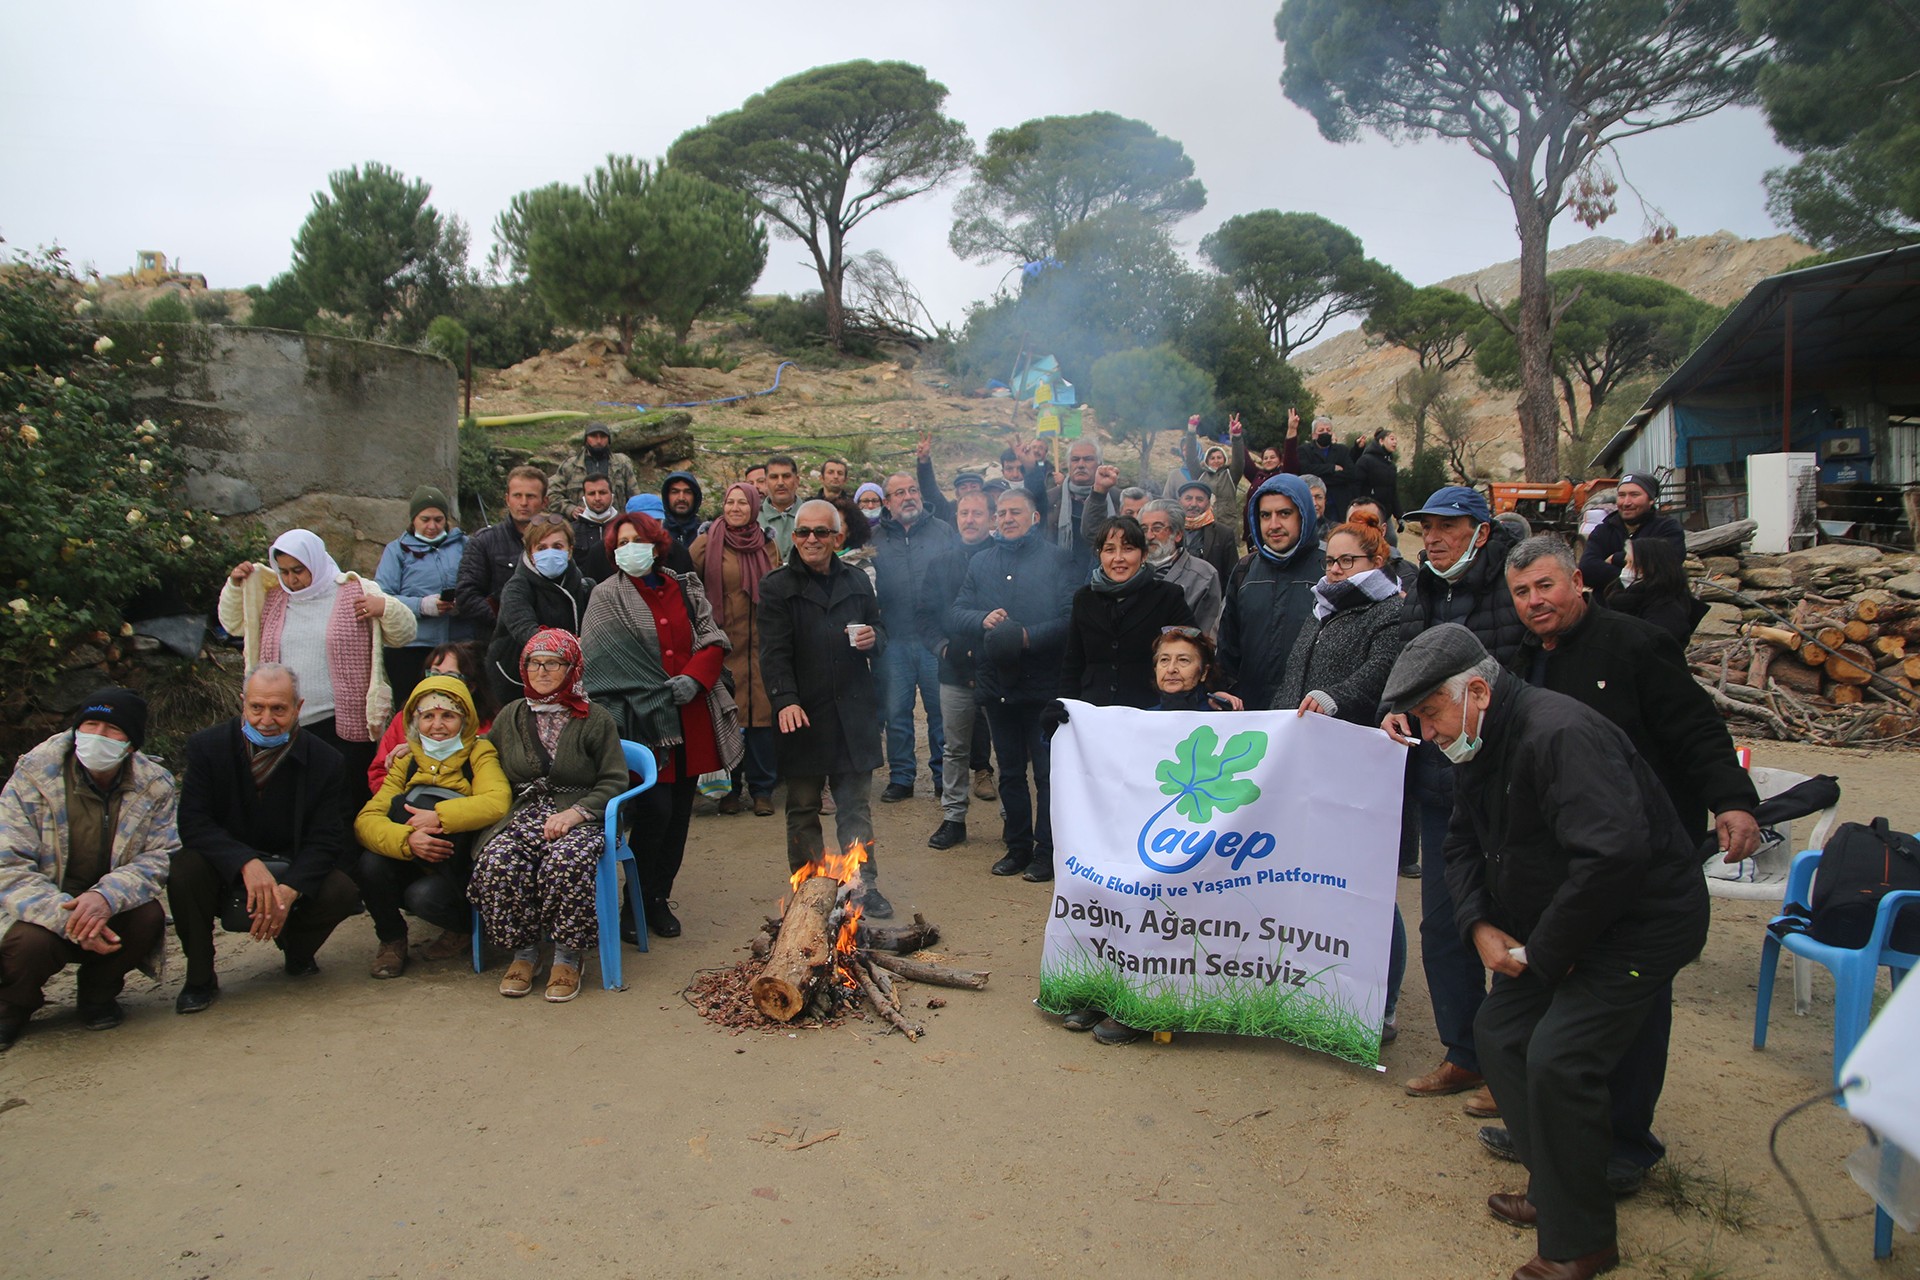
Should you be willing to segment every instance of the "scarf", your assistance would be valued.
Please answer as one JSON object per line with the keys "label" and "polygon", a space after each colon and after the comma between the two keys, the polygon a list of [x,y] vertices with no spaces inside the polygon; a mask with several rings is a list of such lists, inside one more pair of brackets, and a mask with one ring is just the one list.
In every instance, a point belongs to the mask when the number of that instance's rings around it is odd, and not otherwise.
{"label": "scarf", "polygon": [[1313,588],[1315,596],[1314,612],[1316,619],[1323,620],[1338,611],[1393,598],[1401,593],[1396,577],[1377,569],[1370,569],[1333,584],[1324,576]]}
{"label": "scarf", "polygon": [[[362,623],[356,616],[356,606],[366,596],[357,577],[349,574],[346,581],[336,584],[337,568],[324,584],[325,591],[335,594],[326,629],[326,651],[335,704],[335,733],[342,741],[373,742],[378,736],[369,730],[368,703],[378,661],[374,638],[379,623]],[[280,641],[289,598],[313,599],[323,586],[317,575],[314,584],[298,593],[281,590],[268,592],[262,608],[260,660],[267,663],[281,661]]]}
{"label": "scarf", "polygon": [[605,512],[596,514],[590,508],[582,507],[580,517],[585,519],[597,525],[605,525],[622,513],[615,505],[609,505]]}
{"label": "scarf", "polygon": [[1062,483],[1061,498],[1056,519],[1056,529],[1057,539],[1061,545],[1068,545],[1072,539],[1074,526],[1073,513],[1076,501],[1084,505],[1093,495],[1092,482],[1082,485],[1069,480]]}
{"label": "scarf", "polygon": [[1189,531],[1201,529],[1214,523],[1215,517],[1210,505],[1202,515],[1197,517],[1189,516],[1185,518],[1185,528]]}
{"label": "scarf", "polygon": [[725,599],[724,568],[726,551],[732,551],[738,564],[744,592],[755,605],[760,601],[760,581],[772,567],[766,531],[758,524],[760,500],[757,490],[749,484],[733,484],[726,491],[727,496],[739,490],[749,504],[749,520],[743,527],[735,528],[725,522],[724,517],[708,530],[704,559],[701,571],[707,597],[716,623],[723,627],[727,620]]}
{"label": "scarf", "polygon": [[271,545],[268,556],[268,565],[274,565],[274,554],[285,554],[309,570],[312,576],[309,585],[298,592],[287,592],[295,598],[305,599],[332,589],[340,574],[338,565],[327,551],[322,540],[311,531],[296,528],[283,533]]}
{"label": "scarf", "polygon": [[296,724],[287,742],[276,747],[266,748],[255,747],[248,743],[252,778],[257,791],[263,790],[274,771],[284,760],[300,729]]}
{"label": "scarf", "polygon": [[1125,598],[1139,593],[1146,585],[1157,577],[1156,569],[1144,561],[1132,576],[1122,581],[1115,581],[1106,572],[1102,566],[1096,563],[1090,575],[1088,586],[1096,593],[1116,598]]}
{"label": "scarf", "polygon": [[[529,708],[536,712],[565,709],[575,718],[585,718],[591,709],[588,694],[581,682],[584,664],[581,646],[574,636],[559,628],[542,628],[529,639],[520,656],[519,674]],[[558,657],[567,662],[568,668],[559,687],[544,698],[534,693],[527,672],[528,661],[537,654]]]}
{"label": "scarf", "polygon": [[[1290,564],[1308,548],[1317,548],[1317,520],[1311,492],[1300,477],[1289,474],[1281,474],[1270,478],[1255,490],[1246,508],[1247,536],[1257,553],[1269,562],[1282,567]],[[1292,548],[1283,554],[1272,551],[1259,536],[1259,508],[1261,498],[1270,494],[1278,494],[1288,498],[1299,512],[1301,525],[1299,536]]]}
{"label": "scarf", "polygon": [[[657,627],[650,607],[638,585],[622,576],[609,580],[616,585],[593,593],[583,630],[594,690],[614,716],[624,738],[658,748],[677,746],[684,742],[679,708],[674,702],[661,656]],[[696,621],[694,625],[694,649],[700,647],[704,639]],[[688,607],[690,621],[694,620],[693,610]]]}

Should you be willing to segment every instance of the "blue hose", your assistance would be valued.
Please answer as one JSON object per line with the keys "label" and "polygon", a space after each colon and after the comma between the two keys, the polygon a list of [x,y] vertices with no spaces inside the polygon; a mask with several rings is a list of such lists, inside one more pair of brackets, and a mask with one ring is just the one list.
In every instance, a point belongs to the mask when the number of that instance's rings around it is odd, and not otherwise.
{"label": "blue hose", "polygon": [[630,405],[626,402],[597,402],[604,407],[630,407],[640,412],[649,412],[655,409],[704,407],[728,404],[771,394],[779,388],[784,369],[795,363],[787,359],[777,366],[773,384],[765,390],[709,400],[688,402],[673,402],[650,406],[636,403]]}

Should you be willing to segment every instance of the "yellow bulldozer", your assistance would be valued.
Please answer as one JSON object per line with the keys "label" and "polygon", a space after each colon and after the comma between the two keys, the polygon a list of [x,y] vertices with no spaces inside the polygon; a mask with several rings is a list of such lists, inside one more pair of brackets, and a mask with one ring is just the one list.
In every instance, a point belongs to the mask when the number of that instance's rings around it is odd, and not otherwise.
{"label": "yellow bulldozer", "polygon": [[130,272],[114,279],[134,287],[148,287],[171,284],[179,285],[191,290],[196,289],[203,290],[208,287],[205,275],[198,273],[187,273],[177,270],[177,263],[171,267],[164,252],[149,250],[137,251],[135,268]]}

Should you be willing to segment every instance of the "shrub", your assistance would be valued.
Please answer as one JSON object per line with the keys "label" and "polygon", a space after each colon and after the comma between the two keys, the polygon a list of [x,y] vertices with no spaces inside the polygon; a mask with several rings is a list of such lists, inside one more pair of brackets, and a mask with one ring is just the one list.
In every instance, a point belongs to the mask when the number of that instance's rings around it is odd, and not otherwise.
{"label": "shrub", "polygon": [[469,337],[467,330],[459,321],[450,316],[442,315],[433,319],[428,326],[422,346],[429,353],[443,357],[453,363],[456,369],[463,369]]}
{"label": "shrub", "polygon": [[625,364],[630,374],[645,381],[659,384],[666,368],[709,368],[731,373],[740,363],[739,358],[729,355],[723,342],[716,340],[711,344],[687,343],[666,331],[649,327],[636,331]]}
{"label": "shrub", "polygon": [[231,307],[226,297],[216,293],[198,293],[191,296],[189,303],[193,317],[200,322],[206,324],[219,324],[227,322],[231,315]]}
{"label": "shrub", "polygon": [[132,404],[133,372],[167,356],[127,336],[117,343],[75,310],[81,291],[58,251],[0,273],[0,429],[0,473],[7,475],[10,517],[0,521],[0,686],[56,674],[70,650],[84,643],[105,644],[123,633],[123,608],[138,597],[173,598],[210,610],[224,570],[238,555],[212,515],[187,508],[180,496],[186,465],[165,424],[139,417]]}
{"label": "shrub", "polygon": [[153,299],[145,308],[142,318],[149,323],[186,324],[194,322],[195,317],[188,305],[177,293],[165,293]]}

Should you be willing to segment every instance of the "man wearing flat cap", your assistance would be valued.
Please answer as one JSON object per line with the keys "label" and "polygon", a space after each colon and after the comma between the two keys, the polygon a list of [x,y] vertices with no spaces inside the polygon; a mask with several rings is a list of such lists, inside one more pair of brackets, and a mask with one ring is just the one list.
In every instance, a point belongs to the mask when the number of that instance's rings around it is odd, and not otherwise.
{"label": "man wearing flat cap", "polygon": [[171,856],[180,847],[176,829],[177,793],[173,776],[140,750],[146,736],[147,706],[132,689],[105,687],[84,700],[69,728],[22,755],[0,794],[0,918],[12,919],[0,940],[0,1052],[13,1045],[44,1000],[42,986],[69,963],[79,966],[77,1000],[84,1025],[95,1031],[116,1028],[124,1018],[118,1000],[126,975],[137,967],[157,976],[166,920],[159,899]]}
{"label": "man wearing flat cap", "polygon": [[1626,543],[1644,538],[1663,539],[1673,544],[1684,560],[1686,553],[1685,531],[1675,518],[1659,513],[1660,483],[1651,473],[1631,473],[1618,480],[1615,507],[1590,534],[1578,567],[1586,586],[1597,595],[1618,579],[1625,565]]}
{"label": "man wearing flat cap", "polygon": [[1488,1209],[1503,1223],[1538,1230],[1537,1254],[1513,1273],[1515,1280],[1584,1280],[1618,1265],[1614,1199],[1606,1180],[1610,1119],[1606,1078],[1680,968],[1698,956],[1706,938],[1710,906],[1692,843],[1661,782],[1618,727],[1570,698],[1528,685],[1501,667],[1466,627],[1443,623],[1413,638],[1394,665],[1383,698],[1394,712],[1418,716],[1422,732],[1453,764],[1455,802],[1443,853],[1458,929],[1495,977],[1472,1028],[1480,1064],[1530,1178],[1525,1195],[1490,1195]]}
{"label": "man wearing flat cap", "polygon": [[1217,520],[1213,508],[1214,492],[1204,481],[1190,480],[1177,487],[1176,498],[1183,511],[1186,551],[1213,566],[1224,589],[1241,557],[1240,532],[1232,523]]}

